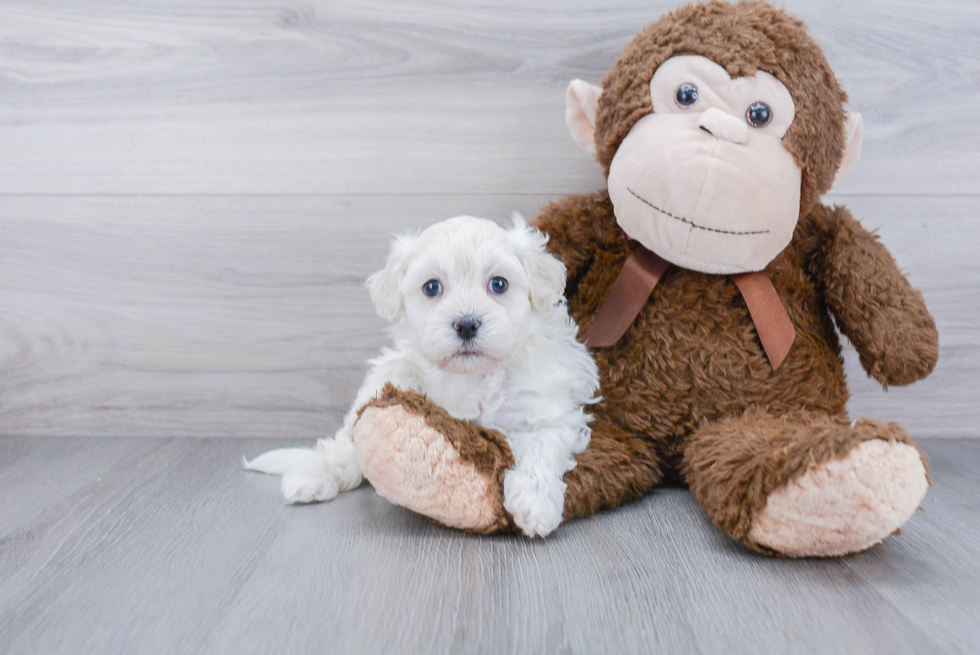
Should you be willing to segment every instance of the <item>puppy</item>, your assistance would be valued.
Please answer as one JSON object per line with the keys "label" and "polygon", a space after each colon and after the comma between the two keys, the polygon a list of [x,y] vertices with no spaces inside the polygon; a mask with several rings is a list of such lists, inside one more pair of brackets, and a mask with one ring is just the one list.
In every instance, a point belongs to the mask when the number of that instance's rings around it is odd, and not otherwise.
{"label": "puppy", "polygon": [[282,475],[282,491],[288,503],[322,502],[359,485],[362,480],[351,437],[358,411],[388,383],[424,394],[454,417],[499,430],[506,436],[515,457],[515,467],[504,474],[504,505],[520,529],[529,537],[549,535],[561,522],[564,503],[564,474],[576,465],[574,456],[585,449],[591,436],[585,406],[593,400],[599,385],[596,367],[586,348],[576,340],[577,328],[569,316],[562,296],[565,283],[565,267],[545,251],[546,238],[516,214],[509,230],[487,220],[464,216],[437,223],[416,235],[396,238],[385,268],[366,281],[378,313],[389,322],[394,345],[371,362],[367,377],[335,438],[319,440],[314,450],[292,448],[271,451],[243,464],[247,469]]}

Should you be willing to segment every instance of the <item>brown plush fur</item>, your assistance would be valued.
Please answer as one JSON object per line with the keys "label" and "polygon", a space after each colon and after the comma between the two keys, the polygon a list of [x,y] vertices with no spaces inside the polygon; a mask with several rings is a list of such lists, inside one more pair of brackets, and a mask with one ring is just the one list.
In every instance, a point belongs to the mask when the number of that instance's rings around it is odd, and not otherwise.
{"label": "brown plush fur", "polygon": [[[843,459],[858,445],[869,440],[877,439],[908,444],[918,449],[899,425],[862,419],[853,426],[846,418],[798,410],[774,418],[757,409],[749,409],[745,414],[706,425],[686,441],[683,467],[684,475],[698,501],[716,525],[761,552],[775,554],[748,539],[754,513],[763,509],[770,494],[780,487],[800,477],[809,470],[833,460]],[[926,456],[919,451],[924,463]]]}
{"label": "brown plush fur", "polygon": [[641,497],[661,481],[663,474],[661,463],[665,457],[658,450],[657,445],[642,434],[623,429],[607,419],[600,417],[591,425],[600,442],[577,457],[576,467],[565,475],[564,480],[567,486],[563,519],[567,521],[574,518],[592,515],[600,510],[613,508],[629,500]]}
{"label": "brown plush fur", "polygon": [[[886,386],[910,383],[931,373],[938,356],[938,333],[920,293],[910,286],[886,248],[843,208],[822,206],[816,200],[831,184],[844,149],[844,95],[820,51],[800,21],[763,2],[709,3],[681,8],[651,25],[633,41],[604,79],[597,120],[598,159],[607,169],[621,141],[641,117],[652,112],[648,83],[657,67],[671,55],[705,55],[737,77],[767,70],[791,91],[797,114],[783,141],[803,167],[801,213],[791,244],[765,268],[788,312],[798,335],[781,367],[773,372],[742,296],[730,278],[671,267],[627,332],[614,346],[596,351],[603,401],[590,409],[596,418],[590,445],[567,476],[565,519],[587,515],[640,497],[668,475],[686,480],[713,521],[736,539],[765,552],[748,538],[753,514],[763,507],[769,494],[817,465],[846,457],[855,447],[871,438],[913,444],[898,425],[861,420],[852,428],[846,417],[847,389],[836,326],[855,344],[865,370]],[[619,227],[607,191],[567,197],[544,208],[535,225],[550,236],[548,249],[568,267],[567,296],[570,312],[585,334],[634,245]],[[438,423],[462,450],[470,453],[481,434],[465,423],[443,416]],[[511,456],[505,442],[495,436],[482,447],[493,451],[488,468],[502,493],[500,466]],[[419,404],[419,413],[433,412]]]}
{"label": "brown plush fur", "polygon": [[[792,242],[766,269],[796,328],[797,337],[782,367],[772,372],[742,297],[728,277],[670,268],[625,336],[613,347],[596,351],[605,401],[593,409],[598,418],[589,449],[579,462],[620,462],[607,467],[591,466],[568,473],[567,515],[620,504],[643,493],[633,480],[655,480],[678,471],[714,521],[734,537],[758,549],[747,538],[753,512],[763,507],[770,492],[805,473],[807,467],[844,457],[863,441],[876,438],[911,443],[900,426],[866,421],[850,430],[845,408],[848,395],[835,323],[855,345],[865,369],[885,386],[907,384],[931,373],[938,356],[938,334],[920,293],[909,285],[885,247],[843,208],[819,205],[816,198],[830,187],[845,146],[842,106],[846,99],[821,52],[800,21],[764,2],[708,3],[682,8],[651,25],[634,40],[604,79],[597,120],[598,159],[607,169],[619,144],[638,120],[652,111],[648,83],[657,67],[672,55],[703,55],[725,67],[733,77],[768,71],[787,86],[796,106],[796,118],[782,141],[803,167],[801,214]],[[565,198],[545,208],[535,224],[552,238],[548,248],[567,265],[569,309],[585,334],[634,244],[618,226],[607,192]]]}
{"label": "brown plush fur", "polygon": [[[469,421],[455,419],[441,407],[430,401],[424,396],[413,391],[402,391],[389,383],[385,385],[379,396],[360,409],[358,415],[369,407],[382,408],[400,404],[405,411],[422,417],[428,426],[440,432],[459,452],[460,460],[473,466],[491,481],[491,486],[502,489],[504,473],[515,464],[505,436],[498,431],[481,427]],[[493,504],[498,519],[494,524],[479,532],[489,533],[514,530],[513,522],[503,506],[503,493],[497,493],[486,499]]]}
{"label": "brown plush fur", "polygon": [[[773,417],[797,416],[802,411],[827,420],[844,420],[848,395],[834,320],[856,345],[868,372],[885,384],[906,384],[931,372],[938,355],[937,332],[920,294],[910,286],[883,245],[855,221],[846,209],[818,205],[798,223],[792,243],[766,269],[796,328],[797,337],[783,365],[773,373],[742,297],[730,278],[671,267],[634,323],[616,346],[595,351],[601,374],[603,402],[592,409],[597,418],[590,447],[579,461],[622,461],[619,466],[580,468],[567,473],[566,515],[615,506],[643,494],[631,481],[656,479],[680,471],[691,485],[691,463],[681,466],[693,436],[718,424],[743,417],[748,409]],[[634,244],[618,226],[607,193],[568,197],[545,208],[536,225],[552,237],[548,248],[566,263],[569,277],[566,290],[571,314],[579,322],[581,335],[587,330]],[[829,448],[822,442],[826,429],[799,430],[794,453],[769,461],[772,469],[743,469],[746,485],[766,478],[765,494],[806,471],[798,464],[840,458],[866,438],[908,441],[895,435],[897,426],[873,425],[843,442],[850,447]],[[752,511],[759,508],[736,494],[724,493],[716,499],[728,507],[705,506],[711,516],[734,537],[744,541]],[[740,516],[736,524],[719,517]],[[701,493],[698,501],[716,502]]]}

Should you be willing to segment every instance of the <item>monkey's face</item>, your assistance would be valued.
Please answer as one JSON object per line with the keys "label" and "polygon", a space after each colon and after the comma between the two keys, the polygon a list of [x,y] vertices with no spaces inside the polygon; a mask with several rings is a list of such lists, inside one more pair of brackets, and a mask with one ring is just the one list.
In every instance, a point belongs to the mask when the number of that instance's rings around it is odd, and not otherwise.
{"label": "monkey's face", "polygon": [[630,236],[674,264],[703,272],[725,274],[761,270],[789,244],[799,215],[802,171],[793,155],[783,146],[782,138],[794,120],[795,106],[787,88],[773,76],[760,70],[754,76],[732,79],[720,65],[700,56],[676,56],[660,65],[649,84],[654,112],[639,120],[622,142],[611,163],[608,178],[609,191],[619,225]]}
{"label": "monkey's face", "polygon": [[603,79],[603,88],[575,79],[567,87],[566,122],[574,139],[606,168],[610,196],[619,224],[627,234],[675,265],[710,273],[725,274],[763,270],[791,241],[800,215],[811,212],[821,196],[853,170],[860,153],[863,130],[860,114],[843,110],[847,99],[820,49],[802,22],[764,0],[691,3],[659,18],[637,35]]}

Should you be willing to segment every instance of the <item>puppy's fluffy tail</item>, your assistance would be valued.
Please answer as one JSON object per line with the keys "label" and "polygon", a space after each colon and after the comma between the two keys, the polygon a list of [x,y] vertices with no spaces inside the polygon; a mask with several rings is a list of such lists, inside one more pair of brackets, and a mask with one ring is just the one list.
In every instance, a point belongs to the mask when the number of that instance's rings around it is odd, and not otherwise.
{"label": "puppy's fluffy tail", "polygon": [[348,439],[320,439],[315,449],[293,448],[279,449],[267,452],[250,461],[243,458],[243,467],[249,470],[282,475],[281,485],[283,496],[287,503],[308,503],[326,501],[335,498],[339,492],[353,489],[361,483],[362,478],[352,442]]}
{"label": "puppy's fluffy tail", "polygon": [[265,452],[250,461],[243,457],[243,467],[248,470],[280,475],[291,469],[302,465],[313,466],[322,461],[323,457],[313,449],[299,448],[284,448]]}

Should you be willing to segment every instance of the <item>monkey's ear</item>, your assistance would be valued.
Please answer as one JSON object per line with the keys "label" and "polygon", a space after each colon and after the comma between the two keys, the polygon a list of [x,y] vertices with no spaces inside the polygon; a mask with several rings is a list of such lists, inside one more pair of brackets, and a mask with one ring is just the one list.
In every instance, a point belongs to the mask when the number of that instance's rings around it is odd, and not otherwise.
{"label": "monkey's ear", "polygon": [[840,183],[854,168],[859,158],[862,146],[863,138],[863,120],[861,114],[857,113],[849,113],[844,126],[846,141],[845,151],[840,165],[837,171],[832,188]]}
{"label": "monkey's ear", "polygon": [[568,86],[566,97],[566,123],[573,138],[581,147],[592,155],[596,155],[595,136],[597,110],[599,97],[602,92],[601,87],[593,85],[579,79],[575,79]]}

